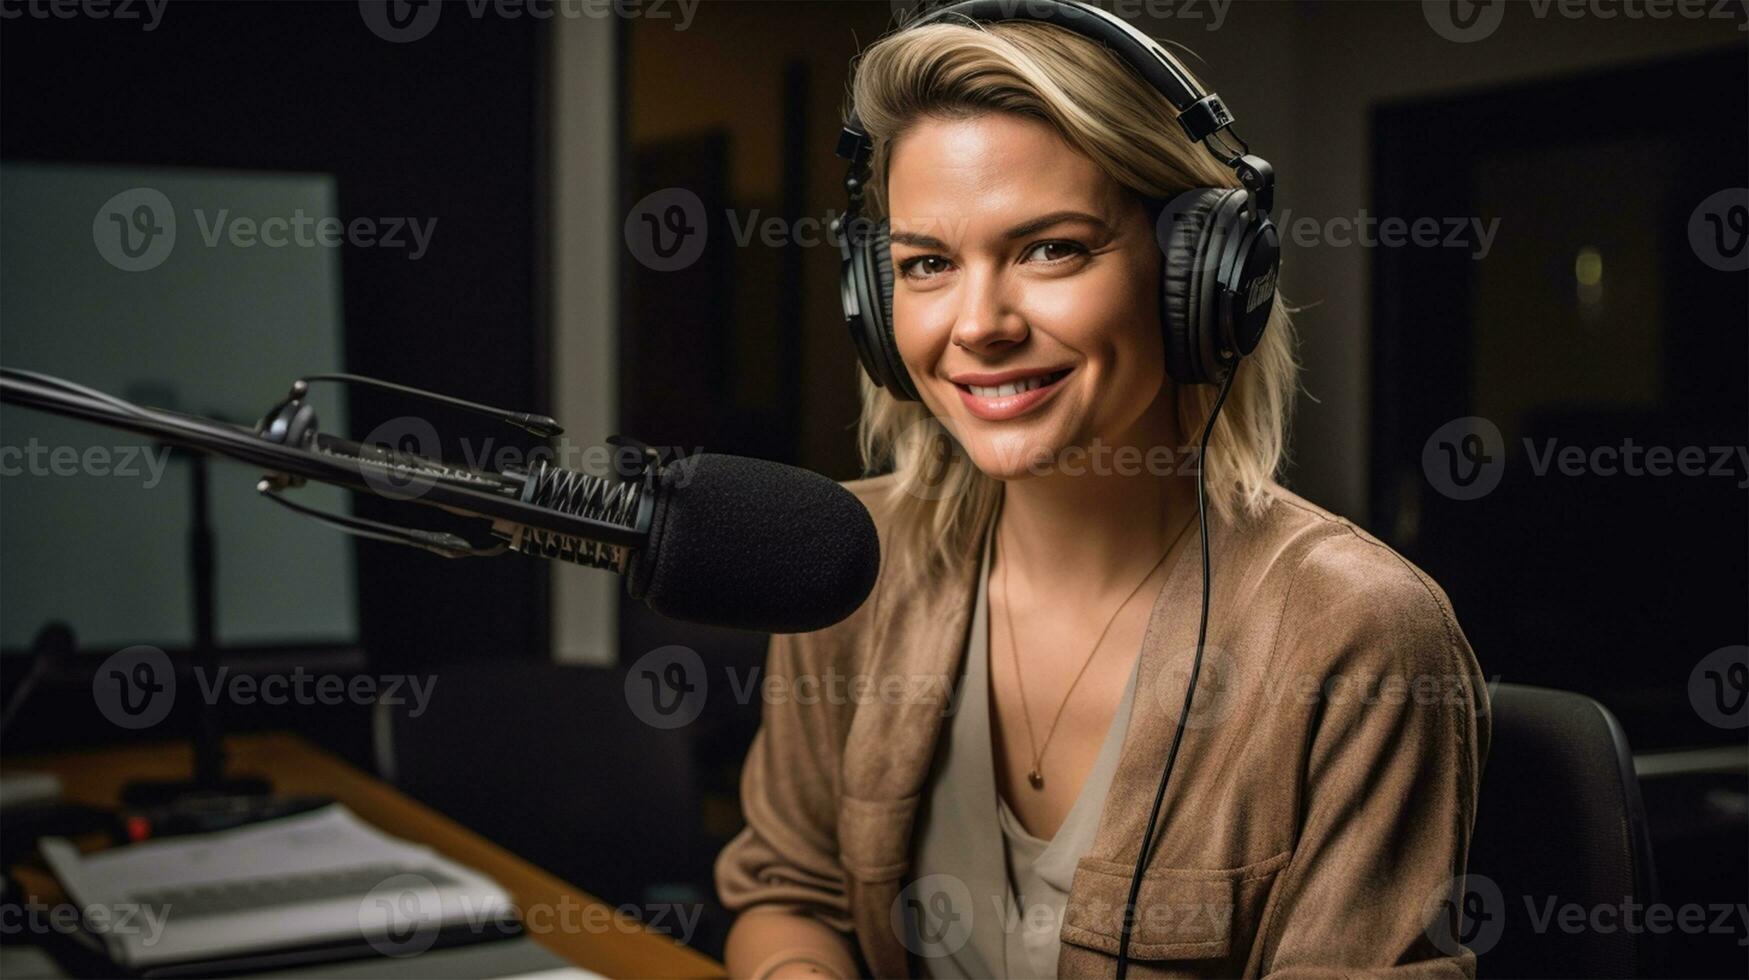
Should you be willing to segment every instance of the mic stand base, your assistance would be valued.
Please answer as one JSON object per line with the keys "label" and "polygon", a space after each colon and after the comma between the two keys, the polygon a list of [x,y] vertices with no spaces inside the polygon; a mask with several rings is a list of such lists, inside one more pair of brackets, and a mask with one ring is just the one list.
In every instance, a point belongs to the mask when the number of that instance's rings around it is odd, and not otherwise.
{"label": "mic stand base", "polygon": [[267,779],[251,776],[240,776],[209,780],[163,781],[144,781],[127,784],[122,791],[120,799],[124,805],[133,808],[151,808],[167,806],[193,799],[223,796],[228,797],[269,797],[272,791],[271,783]]}

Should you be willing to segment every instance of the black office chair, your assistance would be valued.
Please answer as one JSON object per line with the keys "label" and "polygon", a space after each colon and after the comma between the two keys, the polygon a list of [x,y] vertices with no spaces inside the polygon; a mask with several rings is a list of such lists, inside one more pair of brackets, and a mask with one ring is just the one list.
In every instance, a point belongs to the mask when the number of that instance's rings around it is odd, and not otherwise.
{"label": "black office chair", "polygon": [[644,723],[628,708],[624,671],[515,661],[435,667],[430,702],[416,718],[413,704],[379,708],[374,722],[378,771],[404,791],[525,858],[613,904],[654,901],[695,876],[709,858],[700,849],[698,780],[693,741],[698,734],[688,728],[660,729]]}
{"label": "black office chair", "polygon": [[[1485,921],[1470,921],[1468,942],[1477,952],[1480,977],[1627,977],[1656,975],[1658,935],[1617,922],[1603,931],[1589,925],[1592,909],[1632,902],[1642,907],[1657,901],[1657,884],[1641,795],[1626,737],[1614,716],[1595,700],[1569,692],[1501,683],[1492,695],[1492,742],[1481,785],[1476,824],[1468,865],[1471,908]],[[1560,909],[1575,904],[1587,912],[1587,924],[1572,933],[1562,927]]]}

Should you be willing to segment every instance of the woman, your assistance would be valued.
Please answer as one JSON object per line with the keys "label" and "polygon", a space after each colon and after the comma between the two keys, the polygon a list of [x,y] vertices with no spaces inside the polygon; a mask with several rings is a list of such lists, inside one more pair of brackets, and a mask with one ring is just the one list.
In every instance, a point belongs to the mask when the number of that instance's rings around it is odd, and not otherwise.
{"label": "woman", "polygon": [[[742,777],[747,827],[717,859],[718,892],[738,917],[726,949],[732,976],[1094,976],[1112,973],[1134,866],[1192,672],[1203,583],[1198,551],[1195,441],[1215,406],[1216,388],[1172,381],[1162,334],[1159,205],[1190,186],[1237,186],[1233,174],[1177,128],[1167,99],[1096,42],[1049,24],[931,24],[887,36],[860,59],[852,99],[875,148],[867,193],[891,226],[893,340],[920,401],[902,403],[864,377],[864,461],[888,474],[850,484],[879,526],[884,564],[874,594],[851,619],[815,634],[773,637],[767,668],[790,696],[769,699]],[[1474,975],[1474,957],[1430,928],[1464,863],[1487,736],[1486,698],[1473,656],[1439,587],[1377,540],[1275,484],[1296,377],[1289,318],[1275,300],[1261,344],[1237,365],[1207,453],[1211,609],[1201,670],[1143,874],[1127,954],[1135,975],[1249,975],[1309,971]]]}

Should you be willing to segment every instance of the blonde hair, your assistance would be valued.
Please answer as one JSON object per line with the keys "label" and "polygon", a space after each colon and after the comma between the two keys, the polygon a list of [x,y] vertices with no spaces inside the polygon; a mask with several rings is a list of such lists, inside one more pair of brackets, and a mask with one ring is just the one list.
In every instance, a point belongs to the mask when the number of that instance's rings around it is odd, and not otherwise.
{"label": "blonde hair", "polygon": [[[867,190],[870,216],[884,217],[887,170],[893,144],[911,125],[925,118],[961,118],[993,112],[1018,114],[1048,122],[1066,142],[1121,184],[1146,199],[1164,200],[1193,187],[1238,187],[1236,175],[1182,132],[1171,104],[1120,58],[1086,37],[1049,25],[1030,22],[1000,22],[987,25],[933,24],[892,33],[865,50],[856,63],[852,94],[859,118],[875,144]],[[899,562],[937,568],[969,560],[1001,501],[1001,483],[979,471],[945,427],[921,403],[898,401],[862,372],[859,444],[865,469],[872,474],[890,465],[895,475],[888,502],[892,518],[891,549]],[[1290,311],[1278,296],[1259,347],[1243,361],[1213,431],[1206,463],[1210,502],[1220,519],[1236,520],[1259,513],[1287,449],[1287,433],[1298,376]],[[1214,385],[1182,385],[1176,396],[1177,426],[1187,439],[1199,436],[1218,393]]]}

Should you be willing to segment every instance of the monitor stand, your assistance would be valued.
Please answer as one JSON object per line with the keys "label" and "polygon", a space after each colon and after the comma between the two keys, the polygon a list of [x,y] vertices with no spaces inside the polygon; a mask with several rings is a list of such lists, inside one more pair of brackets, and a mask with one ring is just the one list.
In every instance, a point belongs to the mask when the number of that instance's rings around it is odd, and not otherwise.
{"label": "monitor stand", "polygon": [[[191,780],[133,782],[122,788],[121,801],[130,807],[159,807],[217,797],[266,797],[272,794],[271,784],[261,777],[225,776],[226,760],[219,706],[202,697],[196,701],[196,727],[192,739],[193,769]],[[190,657],[197,668],[215,672],[220,657],[215,640],[215,550],[210,515],[208,460],[202,453],[166,446],[175,455],[186,459],[191,467],[191,527],[189,540],[194,606],[194,641]]]}

